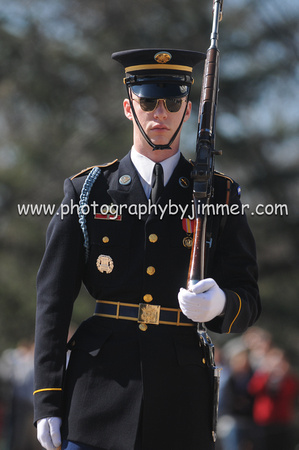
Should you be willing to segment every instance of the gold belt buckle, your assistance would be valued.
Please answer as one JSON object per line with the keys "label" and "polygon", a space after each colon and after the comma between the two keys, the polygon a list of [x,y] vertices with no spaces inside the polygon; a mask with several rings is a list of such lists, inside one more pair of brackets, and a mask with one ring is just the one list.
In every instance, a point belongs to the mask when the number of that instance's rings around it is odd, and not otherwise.
{"label": "gold belt buckle", "polygon": [[139,304],[138,319],[138,323],[149,324],[153,324],[158,325],[159,323],[160,311],[160,305],[153,305],[141,303]]}

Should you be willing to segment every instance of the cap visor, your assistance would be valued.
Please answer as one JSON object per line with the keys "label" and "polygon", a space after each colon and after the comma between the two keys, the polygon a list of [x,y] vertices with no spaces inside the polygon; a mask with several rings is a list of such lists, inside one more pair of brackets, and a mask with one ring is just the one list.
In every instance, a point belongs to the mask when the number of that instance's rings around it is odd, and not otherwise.
{"label": "cap visor", "polygon": [[185,85],[173,84],[158,83],[156,84],[150,84],[132,85],[131,88],[134,94],[139,97],[150,98],[163,98],[182,97],[186,96],[189,92],[189,87]]}

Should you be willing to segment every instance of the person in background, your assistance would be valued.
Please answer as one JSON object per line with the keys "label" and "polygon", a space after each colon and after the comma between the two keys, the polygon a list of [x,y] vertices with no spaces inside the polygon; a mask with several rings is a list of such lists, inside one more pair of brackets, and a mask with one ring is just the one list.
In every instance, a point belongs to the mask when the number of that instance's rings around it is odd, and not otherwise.
{"label": "person in background", "polygon": [[249,393],[254,397],[253,412],[253,417],[256,423],[263,430],[264,443],[263,450],[277,450],[292,449],[293,439],[293,432],[292,428],[295,415],[295,405],[298,394],[299,384],[298,378],[292,371],[287,357],[284,351],[276,347],[272,347],[268,352],[262,365],[256,370],[251,379],[248,386]]}
{"label": "person in background", "polygon": [[33,366],[34,344],[32,340],[23,340],[16,348],[8,349],[3,352],[0,359],[0,378],[3,384],[4,401],[3,420],[3,436],[4,448],[8,450],[40,450],[41,446],[36,438],[36,434],[32,426],[33,416],[33,400],[32,395],[34,382],[33,377]]}

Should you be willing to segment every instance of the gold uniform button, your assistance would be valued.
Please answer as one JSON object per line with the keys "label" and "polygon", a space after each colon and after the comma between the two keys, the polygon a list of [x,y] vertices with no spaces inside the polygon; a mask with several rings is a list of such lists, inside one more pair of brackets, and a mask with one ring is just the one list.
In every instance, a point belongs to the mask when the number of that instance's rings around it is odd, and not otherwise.
{"label": "gold uniform button", "polygon": [[155,268],[153,266],[149,266],[146,271],[147,271],[147,274],[151,276],[152,274],[153,276],[155,272]]}
{"label": "gold uniform button", "polygon": [[143,300],[148,303],[152,301],[153,300],[153,296],[150,294],[146,294],[143,296]]}
{"label": "gold uniform button", "polygon": [[104,243],[108,243],[109,241],[109,237],[108,236],[104,236],[102,239],[103,244]]}
{"label": "gold uniform button", "polygon": [[146,324],[142,323],[140,324],[139,325],[139,329],[142,331],[146,331],[148,327]]}
{"label": "gold uniform button", "polygon": [[158,236],[155,234],[150,234],[149,237],[149,241],[152,243],[156,243],[158,239]]}

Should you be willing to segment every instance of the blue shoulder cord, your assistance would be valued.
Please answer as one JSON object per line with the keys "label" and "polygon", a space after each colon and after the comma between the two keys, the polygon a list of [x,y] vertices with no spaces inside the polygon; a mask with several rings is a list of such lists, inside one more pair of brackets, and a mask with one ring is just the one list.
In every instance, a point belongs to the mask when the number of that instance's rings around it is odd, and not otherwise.
{"label": "blue shoulder cord", "polygon": [[78,215],[79,217],[79,221],[83,234],[84,239],[85,257],[85,262],[87,262],[89,254],[89,239],[87,227],[86,222],[86,213],[84,213],[84,208],[86,204],[88,207],[88,201],[91,189],[94,183],[101,172],[101,169],[98,167],[94,167],[88,175],[85,181],[80,194],[79,207],[79,211]]}

